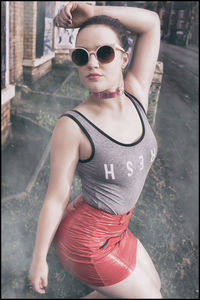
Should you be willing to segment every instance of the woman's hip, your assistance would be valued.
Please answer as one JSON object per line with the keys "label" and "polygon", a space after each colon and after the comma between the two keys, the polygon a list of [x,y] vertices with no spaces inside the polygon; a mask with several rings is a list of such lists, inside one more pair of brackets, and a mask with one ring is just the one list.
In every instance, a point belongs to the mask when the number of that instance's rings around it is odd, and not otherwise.
{"label": "woman's hip", "polygon": [[113,250],[120,241],[126,237],[127,233],[129,220],[133,209],[131,209],[128,213],[121,215],[113,215],[93,207],[87,204],[82,197],[82,195],[80,195],[68,204],[64,217],[59,226],[56,234],[55,243],[58,250],[66,253],[75,259],[83,259],[83,257],[90,259],[93,259],[107,255],[108,252]]}

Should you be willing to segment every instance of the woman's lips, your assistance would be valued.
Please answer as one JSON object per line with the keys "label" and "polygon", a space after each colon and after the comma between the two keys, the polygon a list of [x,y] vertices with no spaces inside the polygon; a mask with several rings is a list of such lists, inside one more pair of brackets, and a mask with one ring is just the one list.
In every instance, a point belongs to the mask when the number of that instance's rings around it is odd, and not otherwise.
{"label": "woman's lips", "polygon": [[101,75],[97,73],[91,73],[86,77],[89,79],[97,79],[101,77],[103,75]]}

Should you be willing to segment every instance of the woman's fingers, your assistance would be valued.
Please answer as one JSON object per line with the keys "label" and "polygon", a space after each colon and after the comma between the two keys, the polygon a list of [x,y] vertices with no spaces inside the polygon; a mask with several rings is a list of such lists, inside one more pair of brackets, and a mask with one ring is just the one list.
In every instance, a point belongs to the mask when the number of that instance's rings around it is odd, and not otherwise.
{"label": "woman's fingers", "polygon": [[47,288],[48,284],[48,279],[46,277],[41,279],[42,283],[42,286],[45,290]]}
{"label": "woman's fingers", "polygon": [[41,294],[44,294],[46,291],[45,290],[47,286],[47,280],[46,280],[42,278],[40,278],[40,279],[34,286],[35,291]]}
{"label": "woman's fingers", "polygon": [[63,12],[63,10],[61,10],[57,16],[57,18],[56,16],[57,22],[59,26],[60,27],[66,27],[68,23],[67,22],[68,19],[67,18]]}
{"label": "woman's fingers", "polygon": [[59,19],[58,14],[54,19],[54,25],[58,27],[65,27],[65,25],[61,23],[61,21]]}
{"label": "woman's fingers", "polygon": [[47,291],[44,290],[47,288],[48,284],[48,279],[46,277],[42,277],[38,280],[36,280],[32,282],[32,285],[35,291],[41,294],[43,294]]}
{"label": "woman's fingers", "polygon": [[39,283],[41,282],[35,282],[37,283],[33,283],[33,287],[36,292],[42,294],[46,293],[45,292],[45,291],[41,284]]}
{"label": "woman's fingers", "polygon": [[72,24],[72,16],[70,11],[72,8],[72,3],[69,3],[69,4],[63,7],[59,12],[55,18],[55,25],[58,27],[66,27]]}
{"label": "woman's fingers", "polygon": [[35,291],[41,294],[44,294],[45,292],[45,288],[47,287],[48,283],[48,264],[45,262],[40,263],[36,262],[37,263],[33,262],[29,273],[29,279]]}
{"label": "woman's fingers", "polygon": [[94,16],[94,8],[90,5],[85,3],[77,2],[71,2],[62,8],[54,19],[54,25],[58,27],[69,28],[76,28],[80,27],[80,25],[90,17]]}
{"label": "woman's fingers", "polygon": [[60,18],[62,22],[66,22],[70,19],[69,18],[65,12],[65,11],[64,7],[60,12],[59,17]]}
{"label": "woman's fingers", "polygon": [[68,5],[63,8],[64,14],[67,15],[65,16],[69,18],[69,20],[72,20],[71,10],[72,6],[72,3],[69,3]]}

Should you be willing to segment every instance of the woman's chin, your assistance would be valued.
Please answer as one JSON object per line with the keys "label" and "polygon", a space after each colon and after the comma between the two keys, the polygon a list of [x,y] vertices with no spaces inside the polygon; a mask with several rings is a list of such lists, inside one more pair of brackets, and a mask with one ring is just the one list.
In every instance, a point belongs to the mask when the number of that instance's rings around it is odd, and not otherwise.
{"label": "woman's chin", "polygon": [[106,88],[105,87],[95,86],[93,85],[92,87],[91,85],[86,87],[91,93],[97,93],[105,91]]}
{"label": "woman's chin", "polygon": [[90,89],[88,90],[92,93],[99,93],[105,91],[101,89]]}

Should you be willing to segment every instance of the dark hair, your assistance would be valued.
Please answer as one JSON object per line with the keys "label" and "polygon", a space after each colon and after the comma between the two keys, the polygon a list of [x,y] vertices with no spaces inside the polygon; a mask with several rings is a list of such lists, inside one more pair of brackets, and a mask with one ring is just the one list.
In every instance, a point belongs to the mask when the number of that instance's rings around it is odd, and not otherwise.
{"label": "dark hair", "polygon": [[117,19],[104,15],[98,15],[100,16],[95,16],[88,19],[83,23],[81,25],[78,32],[77,36],[83,28],[90,25],[99,24],[105,25],[111,28],[117,35],[121,43],[121,45],[125,51],[127,51],[129,47],[127,34],[126,31],[127,30],[121,22]]}

